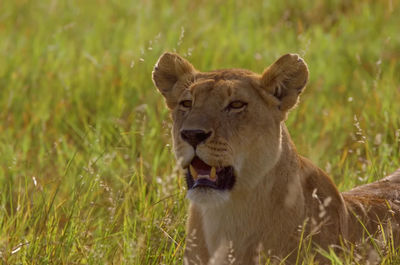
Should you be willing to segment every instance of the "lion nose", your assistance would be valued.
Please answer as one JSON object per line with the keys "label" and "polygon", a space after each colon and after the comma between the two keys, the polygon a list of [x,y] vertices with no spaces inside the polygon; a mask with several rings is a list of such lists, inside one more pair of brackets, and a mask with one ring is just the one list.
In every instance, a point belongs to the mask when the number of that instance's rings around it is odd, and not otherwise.
{"label": "lion nose", "polygon": [[187,142],[195,148],[196,148],[197,145],[204,141],[211,136],[211,132],[206,132],[202,130],[182,130],[181,132],[181,136],[183,140]]}

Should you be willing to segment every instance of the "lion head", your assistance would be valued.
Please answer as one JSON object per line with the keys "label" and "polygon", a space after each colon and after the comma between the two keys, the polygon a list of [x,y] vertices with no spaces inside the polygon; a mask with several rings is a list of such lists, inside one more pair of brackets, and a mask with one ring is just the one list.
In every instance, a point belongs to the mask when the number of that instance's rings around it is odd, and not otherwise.
{"label": "lion head", "polygon": [[275,165],[280,158],[282,137],[283,123],[289,110],[295,106],[308,78],[308,69],[304,61],[297,54],[288,54],[281,57],[260,75],[247,70],[239,69],[232,69],[203,72],[198,71],[186,60],[176,54],[170,53],[164,53],[159,59],[154,68],[153,79],[155,85],[164,97],[173,119],[173,144],[176,157],[185,172],[188,189],[188,198],[195,203],[204,204],[213,204],[226,201],[233,195],[251,191]]}

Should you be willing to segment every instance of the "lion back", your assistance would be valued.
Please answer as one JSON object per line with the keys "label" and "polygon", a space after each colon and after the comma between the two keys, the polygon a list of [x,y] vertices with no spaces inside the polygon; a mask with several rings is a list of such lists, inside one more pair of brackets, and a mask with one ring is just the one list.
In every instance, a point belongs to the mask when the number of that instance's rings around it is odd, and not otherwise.
{"label": "lion back", "polygon": [[342,194],[349,212],[349,235],[348,239],[353,242],[357,242],[360,238],[365,239],[371,236],[375,238],[382,239],[382,244],[387,244],[389,239],[393,239],[395,246],[400,246],[400,168],[390,175],[378,181],[360,186],[353,189]]}

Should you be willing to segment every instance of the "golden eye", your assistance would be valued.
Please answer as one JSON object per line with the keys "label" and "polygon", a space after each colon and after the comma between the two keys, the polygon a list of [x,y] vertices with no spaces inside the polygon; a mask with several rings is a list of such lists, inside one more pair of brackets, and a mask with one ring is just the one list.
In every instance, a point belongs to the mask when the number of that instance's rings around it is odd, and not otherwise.
{"label": "golden eye", "polygon": [[230,109],[240,109],[246,106],[248,104],[244,102],[237,100],[239,101],[234,101],[229,104],[228,107]]}
{"label": "golden eye", "polygon": [[179,103],[182,107],[187,108],[191,108],[192,106],[192,101],[190,100],[184,100]]}

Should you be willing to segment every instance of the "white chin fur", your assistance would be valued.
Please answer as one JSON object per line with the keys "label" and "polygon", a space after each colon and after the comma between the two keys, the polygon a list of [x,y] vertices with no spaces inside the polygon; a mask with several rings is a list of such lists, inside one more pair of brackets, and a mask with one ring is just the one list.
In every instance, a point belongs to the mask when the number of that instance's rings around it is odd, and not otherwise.
{"label": "white chin fur", "polygon": [[188,190],[186,197],[191,201],[196,204],[199,204],[210,207],[211,206],[218,206],[225,203],[230,200],[230,195],[229,191],[223,191],[211,189],[194,189],[192,190]]}

